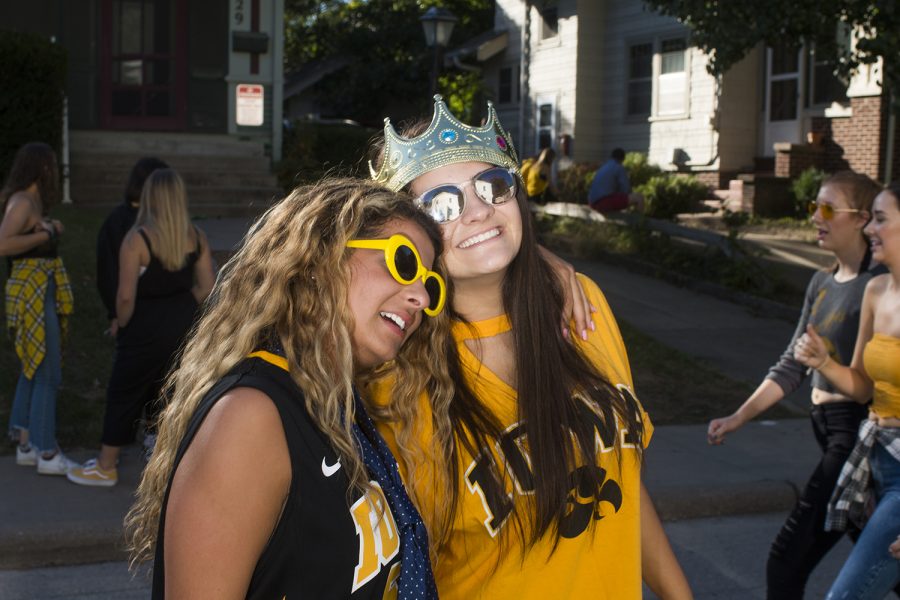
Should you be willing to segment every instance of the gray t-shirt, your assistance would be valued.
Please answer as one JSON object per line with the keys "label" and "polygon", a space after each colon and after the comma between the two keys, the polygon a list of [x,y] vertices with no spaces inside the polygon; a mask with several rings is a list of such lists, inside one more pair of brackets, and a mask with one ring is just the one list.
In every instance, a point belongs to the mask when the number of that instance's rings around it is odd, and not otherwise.
{"label": "gray t-shirt", "polygon": [[[800,319],[793,337],[779,360],[770,370],[766,378],[772,380],[782,388],[786,396],[798,388],[805,378],[809,368],[793,359],[793,349],[798,338],[805,333],[807,324],[812,324],[827,346],[832,359],[844,365],[849,365],[852,358],[858,333],[862,299],[866,285],[872,277],[888,272],[884,266],[879,265],[846,282],[836,282],[832,272],[819,271],[813,276],[807,289]],[[837,391],[818,371],[812,370],[812,387],[833,393]]]}

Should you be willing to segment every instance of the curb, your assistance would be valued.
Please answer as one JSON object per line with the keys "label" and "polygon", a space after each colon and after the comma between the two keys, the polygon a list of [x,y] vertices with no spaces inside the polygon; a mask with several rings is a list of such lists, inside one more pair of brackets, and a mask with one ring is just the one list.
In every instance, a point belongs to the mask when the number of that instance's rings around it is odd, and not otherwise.
{"label": "curb", "polygon": [[671,486],[661,487],[647,486],[661,520],[666,522],[713,517],[724,517],[764,513],[787,512],[793,507],[800,494],[795,484],[787,480],[779,481],[769,480],[756,482],[713,487],[708,487],[702,490],[687,486]]}
{"label": "curb", "polygon": [[122,529],[86,527],[59,532],[18,532],[12,537],[0,540],[0,570],[16,570],[106,562],[118,562],[128,560],[128,555],[124,548]]}

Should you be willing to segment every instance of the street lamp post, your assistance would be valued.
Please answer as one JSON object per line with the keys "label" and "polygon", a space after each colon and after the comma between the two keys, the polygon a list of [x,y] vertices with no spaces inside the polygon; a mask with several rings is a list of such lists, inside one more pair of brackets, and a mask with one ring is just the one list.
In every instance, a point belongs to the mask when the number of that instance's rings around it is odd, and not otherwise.
{"label": "street lamp post", "polygon": [[434,47],[434,61],[431,76],[431,83],[432,95],[438,92],[438,75],[440,67],[441,50],[447,46],[455,24],[459,20],[446,8],[431,7],[420,18],[423,28],[427,47]]}

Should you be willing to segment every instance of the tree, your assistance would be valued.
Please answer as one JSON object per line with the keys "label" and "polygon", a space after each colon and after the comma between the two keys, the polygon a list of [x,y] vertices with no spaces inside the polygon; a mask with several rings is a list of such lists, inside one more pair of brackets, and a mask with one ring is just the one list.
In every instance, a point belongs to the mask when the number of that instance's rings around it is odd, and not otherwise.
{"label": "tree", "polygon": [[[432,50],[426,47],[419,18],[429,6],[438,4],[437,0],[330,0],[322,2],[307,0],[286,0],[285,71],[290,72],[315,61],[338,57],[350,58],[349,64],[333,74],[322,79],[316,86],[317,98],[321,104],[329,107],[335,116],[349,117],[368,125],[379,126],[388,106],[406,106],[407,114],[393,115],[394,120],[426,112],[430,108],[429,77],[432,66]],[[442,0],[440,5],[451,10],[459,19],[453,34],[453,40],[460,42],[493,27],[493,3],[489,0]]]}
{"label": "tree", "polygon": [[[900,96],[900,15],[900,3],[893,0],[643,0],[648,7],[676,18],[692,30],[692,43],[710,56],[708,69],[712,75],[722,75],[760,43],[774,46],[787,40],[815,41],[817,50],[835,57],[835,74],[846,81],[861,65],[872,64],[883,56],[883,85],[891,92],[896,110]],[[854,43],[849,43],[848,32],[853,32],[858,36]]]}

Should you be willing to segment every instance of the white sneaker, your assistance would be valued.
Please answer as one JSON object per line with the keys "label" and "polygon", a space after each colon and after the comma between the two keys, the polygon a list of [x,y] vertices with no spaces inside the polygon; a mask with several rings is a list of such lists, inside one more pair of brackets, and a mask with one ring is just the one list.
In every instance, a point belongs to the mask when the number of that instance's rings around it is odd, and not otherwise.
{"label": "white sneaker", "polygon": [[16,464],[23,466],[35,466],[37,463],[38,450],[33,446],[28,446],[26,451],[23,450],[21,445],[17,445],[16,454]]}
{"label": "white sneaker", "polygon": [[72,469],[80,465],[77,463],[67,458],[59,449],[51,459],[45,459],[42,455],[38,453],[37,462],[37,473],[47,475],[65,475]]}

